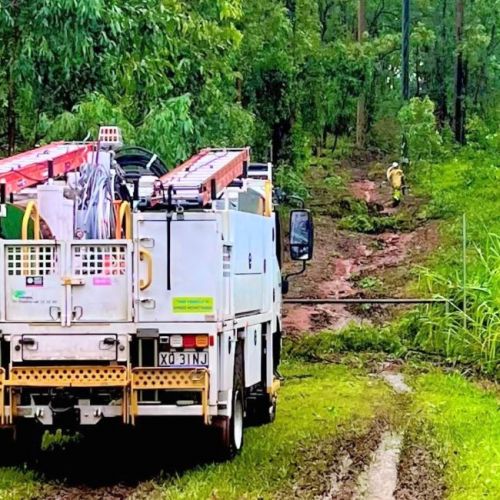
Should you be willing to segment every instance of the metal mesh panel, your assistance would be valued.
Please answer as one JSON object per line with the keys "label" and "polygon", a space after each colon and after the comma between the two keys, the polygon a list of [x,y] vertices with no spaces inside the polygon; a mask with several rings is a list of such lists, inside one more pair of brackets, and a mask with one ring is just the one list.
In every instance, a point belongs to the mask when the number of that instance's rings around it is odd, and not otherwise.
{"label": "metal mesh panel", "polygon": [[53,386],[70,387],[88,387],[111,386],[124,386],[128,383],[127,369],[121,366],[59,367],[45,366],[47,367],[15,367],[11,369],[10,376],[9,385],[15,386],[38,387],[49,387]]}
{"label": "metal mesh panel", "polygon": [[72,247],[72,253],[73,273],[77,276],[93,276],[97,275],[108,276],[124,275],[126,271],[126,245],[77,245]]}
{"label": "metal mesh panel", "polygon": [[132,371],[132,386],[136,389],[156,389],[160,388],[169,389],[206,389],[208,384],[208,372],[205,370],[162,369],[134,368]]}
{"label": "metal mesh panel", "polygon": [[6,260],[7,274],[10,276],[19,276],[23,275],[34,276],[42,276],[53,275],[58,272],[58,262],[57,247],[53,246],[6,246]]}

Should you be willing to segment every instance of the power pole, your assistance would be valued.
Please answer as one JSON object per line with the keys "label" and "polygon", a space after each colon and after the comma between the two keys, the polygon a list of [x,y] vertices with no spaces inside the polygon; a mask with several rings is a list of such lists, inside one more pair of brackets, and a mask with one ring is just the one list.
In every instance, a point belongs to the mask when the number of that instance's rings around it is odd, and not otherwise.
{"label": "power pole", "polygon": [[[407,104],[410,98],[409,66],[410,32],[410,0],[403,0],[402,11],[402,95],[404,104]],[[402,166],[409,166],[409,150],[408,139],[405,134],[403,134],[402,143],[402,155],[401,162]]]}

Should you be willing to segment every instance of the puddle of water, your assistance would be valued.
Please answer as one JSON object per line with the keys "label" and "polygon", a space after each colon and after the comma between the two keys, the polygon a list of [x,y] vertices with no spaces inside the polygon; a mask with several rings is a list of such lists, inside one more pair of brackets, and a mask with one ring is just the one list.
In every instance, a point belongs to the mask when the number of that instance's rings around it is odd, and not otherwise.
{"label": "puddle of water", "polygon": [[396,393],[401,394],[406,394],[412,392],[412,390],[404,381],[404,376],[400,373],[390,372],[384,371],[380,375],[393,389]]}
{"label": "puddle of water", "polygon": [[371,463],[368,468],[360,476],[358,480],[358,490],[354,496],[354,500],[392,500],[397,486],[397,473],[399,460],[403,438],[402,434],[393,432],[385,432],[382,436],[379,446],[373,455]]}

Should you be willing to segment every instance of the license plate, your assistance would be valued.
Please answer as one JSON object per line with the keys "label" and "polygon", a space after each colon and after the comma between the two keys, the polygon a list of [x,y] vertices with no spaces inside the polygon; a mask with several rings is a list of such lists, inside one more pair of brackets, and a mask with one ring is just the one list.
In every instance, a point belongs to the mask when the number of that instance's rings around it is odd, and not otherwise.
{"label": "license plate", "polygon": [[159,367],[208,367],[208,352],[202,351],[204,352],[159,352]]}

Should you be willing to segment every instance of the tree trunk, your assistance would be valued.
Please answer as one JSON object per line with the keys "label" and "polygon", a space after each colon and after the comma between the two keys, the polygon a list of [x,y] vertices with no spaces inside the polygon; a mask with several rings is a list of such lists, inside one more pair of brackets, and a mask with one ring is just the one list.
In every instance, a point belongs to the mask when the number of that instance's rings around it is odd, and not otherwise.
{"label": "tree trunk", "polygon": [[461,144],[465,144],[466,139],[465,134],[465,108],[466,86],[466,78],[467,66],[464,57],[462,44],[463,42],[464,15],[464,8],[465,0],[456,0],[455,25],[456,45],[457,51],[455,69],[455,89],[454,130],[455,140]]}
{"label": "tree trunk", "polygon": [[437,94],[437,118],[440,129],[444,128],[448,116],[447,103],[447,90],[445,72],[445,60],[444,53],[447,39],[446,30],[447,0],[443,0],[442,9],[440,13],[441,23],[440,37],[439,44],[436,48],[437,57],[436,58],[436,70]]}
{"label": "tree trunk", "polygon": [[9,50],[10,56],[8,75],[7,104],[7,134],[8,156],[12,155],[15,152],[16,138],[17,118],[16,113],[16,102],[17,92],[16,94],[15,67],[16,60],[18,53],[19,37],[20,35],[17,23],[19,15],[19,5],[18,0],[11,0],[11,14],[14,21],[12,36],[11,46]]}
{"label": "tree trunk", "polygon": [[[363,89],[358,97],[357,110],[356,135],[356,145],[358,149],[362,149],[365,147],[366,137],[366,107],[365,90]],[[364,34],[366,30],[366,0],[358,0],[358,31],[357,36],[358,42],[362,43]]]}

